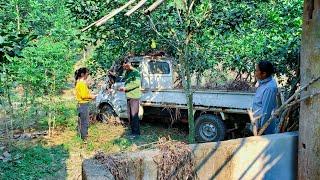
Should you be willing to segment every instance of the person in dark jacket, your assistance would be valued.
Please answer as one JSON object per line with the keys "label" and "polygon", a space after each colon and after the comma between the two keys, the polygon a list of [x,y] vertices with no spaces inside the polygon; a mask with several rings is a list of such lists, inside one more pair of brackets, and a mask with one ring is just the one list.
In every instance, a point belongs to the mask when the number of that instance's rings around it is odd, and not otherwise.
{"label": "person in dark jacket", "polygon": [[132,136],[136,136],[140,135],[140,124],[139,113],[140,99],[142,95],[141,90],[141,76],[139,71],[132,66],[128,59],[125,59],[124,64],[123,62],[123,67],[126,72],[125,73],[125,78],[124,76],[125,82],[125,86],[118,89],[121,91],[124,91],[126,95],[127,99],[128,111],[128,118],[131,126]]}

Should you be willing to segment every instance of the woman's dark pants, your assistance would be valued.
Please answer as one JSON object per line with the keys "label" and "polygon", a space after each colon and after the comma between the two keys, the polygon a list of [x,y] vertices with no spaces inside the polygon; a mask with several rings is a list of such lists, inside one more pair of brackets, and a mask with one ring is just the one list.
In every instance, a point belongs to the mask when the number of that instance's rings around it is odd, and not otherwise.
{"label": "woman's dark pants", "polygon": [[89,118],[89,105],[88,103],[84,103],[82,104],[78,104],[78,125],[77,129],[80,136],[83,140],[87,138],[88,134]]}

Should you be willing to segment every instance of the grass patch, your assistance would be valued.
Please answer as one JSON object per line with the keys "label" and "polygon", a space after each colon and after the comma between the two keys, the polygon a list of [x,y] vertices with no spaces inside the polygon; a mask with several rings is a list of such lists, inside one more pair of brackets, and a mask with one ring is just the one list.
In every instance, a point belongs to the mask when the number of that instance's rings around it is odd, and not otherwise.
{"label": "grass patch", "polygon": [[7,162],[0,161],[0,173],[1,179],[42,179],[45,177],[59,177],[61,170],[65,172],[66,164],[66,160],[69,156],[68,151],[62,146],[45,147],[39,144],[35,145],[28,147],[13,147],[10,151],[11,159]]}
{"label": "grass patch", "polygon": [[[137,146],[146,144],[157,141],[160,138],[164,136],[168,137],[169,136],[174,140],[186,141],[186,131],[179,128],[167,128],[166,124],[158,123],[149,123],[141,122],[141,131],[142,135],[138,138],[132,140],[128,138],[130,131],[128,127],[111,125],[102,123],[90,124],[89,131],[88,143],[85,145],[77,134],[75,127],[57,129],[55,133],[52,137],[45,137],[36,140],[36,142],[26,140],[22,144],[18,141],[14,143],[14,147],[9,151],[14,160],[6,163],[0,161],[0,179],[78,179],[81,175],[81,164],[84,158],[90,158],[99,151],[107,153],[105,154],[136,150]],[[75,121],[75,117],[70,120]],[[16,159],[13,157],[19,157]]]}

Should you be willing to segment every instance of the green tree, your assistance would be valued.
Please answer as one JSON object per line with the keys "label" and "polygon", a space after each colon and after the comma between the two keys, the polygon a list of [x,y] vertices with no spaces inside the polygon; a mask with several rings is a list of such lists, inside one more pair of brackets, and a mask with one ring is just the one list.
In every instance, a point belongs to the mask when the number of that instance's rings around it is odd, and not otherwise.
{"label": "green tree", "polygon": [[[56,95],[65,87],[67,78],[69,76],[79,50],[79,42],[76,36],[78,32],[77,26],[70,15],[70,11],[65,5],[67,0],[45,0],[41,1],[35,0],[10,0],[5,3],[0,3],[0,23],[1,27],[0,32],[0,52],[1,68],[0,72],[1,80],[1,90],[4,86],[3,94],[1,94],[1,102],[6,108],[9,103],[11,111],[12,118],[21,118],[15,115],[18,111],[13,112],[13,101],[18,101],[14,103],[22,106],[15,107],[24,112],[22,117],[25,121],[27,112],[35,113],[31,109],[39,105],[39,108],[45,108],[44,104],[37,102],[44,98],[49,97],[46,101],[52,100],[52,104],[57,101],[52,98]],[[24,94],[21,96],[16,90],[17,88],[22,89]],[[49,109],[49,111],[55,113],[55,109]],[[34,114],[36,118],[38,114]]]}
{"label": "green tree", "polygon": [[[186,80],[183,87],[190,87],[188,80],[191,74],[213,68],[219,63],[225,71],[233,71],[239,74],[248,74],[247,80],[251,82],[256,62],[263,60],[270,60],[275,64],[278,70],[278,75],[285,75],[288,79],[288,83],[294,86],[297,81],[298,70],[297,72],[301,29],[301,14],[302,0],[285,1],[287,0],[275,1],[196,1],[172,0],[167,1],[147,16],[138,11],[128,17],[123,16],[123,12],[99,27],[93,27],[81,34],[81,38],[85,44],[97,46],[93,61],[105,67],[109,66],[114,59],[130,52],[137,54],[153,50],[155,44],[157,50],[163,50],[178,60],[176,64],[181,68],[180,74]],[[96,1],[92,4],[86,4],[84,0],[69,0],[71,10],[78,21],[86,26],[99,19],[108,13],[126,3],[126,1],[109,2]],[[188,94],[188,101],[191,102],[192,90]],[[148,1],[145,6],[151,5]],[[87,13],[91,16],[86,17]],[[188,112],[191,113],[191,107]]]}

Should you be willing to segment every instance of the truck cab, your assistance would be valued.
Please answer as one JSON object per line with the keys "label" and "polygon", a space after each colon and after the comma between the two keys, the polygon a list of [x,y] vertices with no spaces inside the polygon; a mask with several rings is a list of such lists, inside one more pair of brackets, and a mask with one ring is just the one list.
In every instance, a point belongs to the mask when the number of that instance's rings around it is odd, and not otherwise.
{"label": "truck cab", "polygon": [[143,90],[154,89],[172,89],[173,87],[173,78],[172,63],[172,59],[169,58],[164,56],[144,56],[142,57],[135,57],[130,59],[130,60],[134,67],[138,69],[141,73],[141,86]]}
{"label": "truck cab", "polygon": [[[136,57],[128,58],[134,68],[138,69],[141,74],[141,85],[142,91],[154,91],[164,89],[173,89],[173,71],[172,58],[165,56],[140,56]],[[110,114],[111,114],[120,118],[127,118],[127,104],[125,94],[124,92],[117,91],[118,87],[124,86],[124,73],[121,62],[117,62],[111,69],[116,72],[114,78],[113,76],[113,81],[110,81],[110,76],[106,78],[105,82],[107,83],[103,86],[98,95],[96,99],[96,106],[103,112],[109,112],[103,114],[108,114],[105,118],[101,118],[104,122],[106,118],[110,118]],[[139,113],[139,117],[143,117],[143,110],[141,106]]]}

